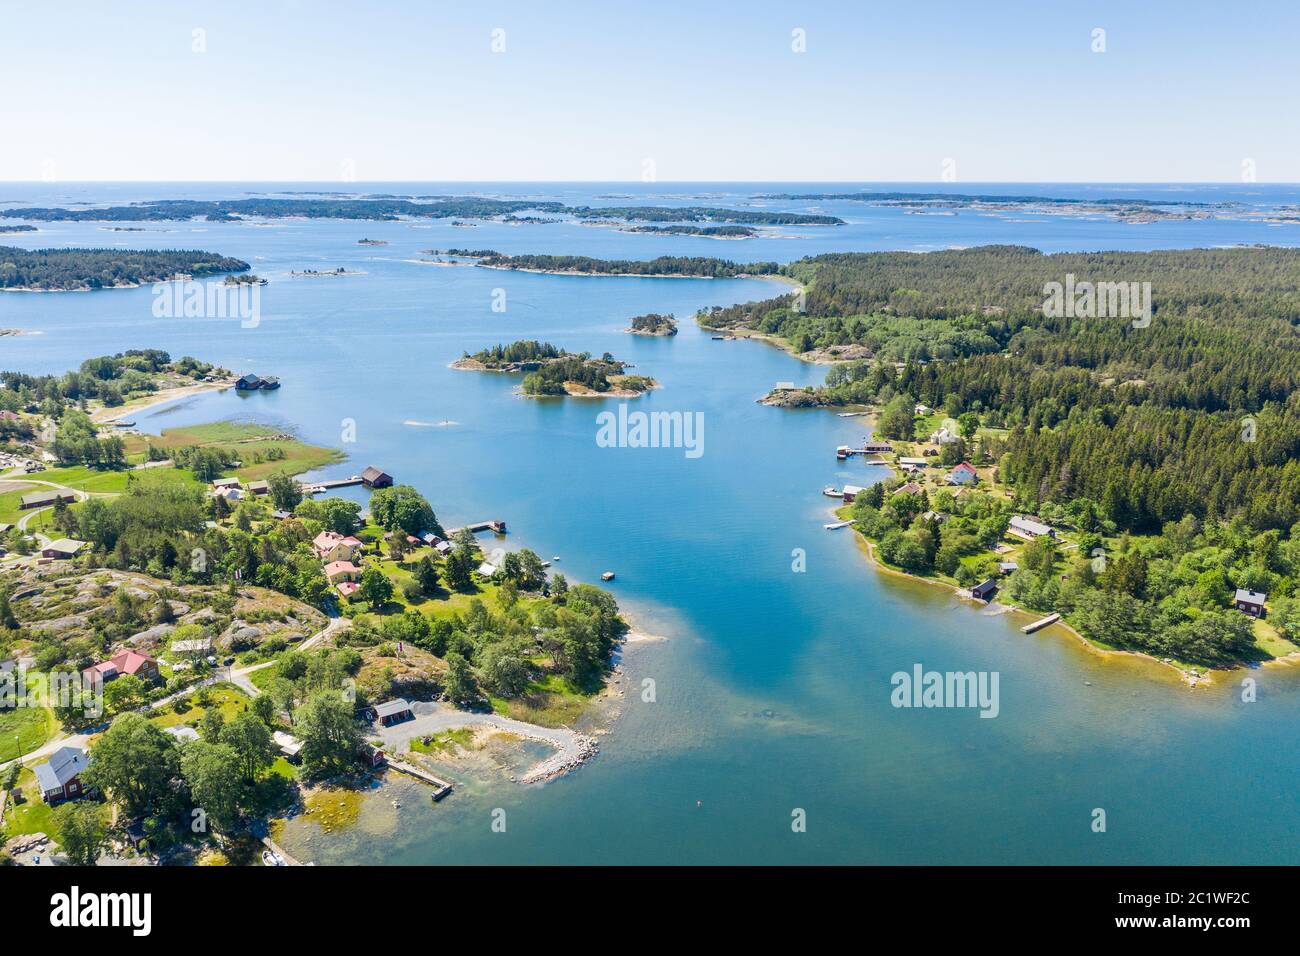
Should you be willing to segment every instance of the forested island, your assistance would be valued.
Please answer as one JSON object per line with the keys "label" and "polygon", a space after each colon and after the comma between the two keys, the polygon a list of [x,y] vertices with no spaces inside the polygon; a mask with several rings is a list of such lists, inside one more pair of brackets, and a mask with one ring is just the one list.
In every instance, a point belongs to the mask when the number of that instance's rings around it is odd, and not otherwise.
{"label": "forested island", "polygon": [[131,287],[172,278],[178,275],[198,276],[245,271],[251,267],[241,260],[196,250],[142,250],[78,248],[25,250],[16,247],[0,246],[0,289],[35,291],[76,291],[109,288]]}
{"label": "forested island", "polygon": [[[980,476],[973,490],[924,480],[924,466],[898,494],[864,493],[852,504],[858,530],[877,543],[877,556],[893,567],[962,584],[998,574],[1011,515],[1031,514],[1057,533],[1034,541],[1002,584],[1003,599],[1033,610],[1060,612],[1081,634],[1097,643],[1214,667],[1294,652],[1300,632],[1300,414],[1295,397],[1300,380],[1300,250],[1270,248],[1044,255],[1024,247],[986,247],[958,252],[829,254],[795,262],[784,271],[808,284],[801,305],[794,295],[700,314],[704,327],[763,333],[798,353],[858,347],[868,356],[831,367],[824,387],[782,392],[782,403],[875,408],[881,436],[907,445],[894,450],[945,467],[967,461]],[[1071,274],[1082,294],[1086,281],[1149,280],[1153,294],[1149,319],[1053,317],[1044,313],[1046,286]],[[1261,621],[1236,609],[1237,588],[1268,599]]]}
{"label": "forested island", "polygon": [[0,225],[0,234],[14,234],[36,232],[38,227],[27,224],[12,224],[10,225]]}
{"label": "forested island", "polygon": [[627,331],[632,334],[651,336],[672,336],[678,334],[678,327],[674,316],[654,313],[632,317]]}
{"label": "forested island", "polygon": [[783,225],[836,225],[844,223],[839,217],[756,210],[733,210],[710,207],[670,207],[648,206],[606,207],[570,206],[555,201],[503,200],[472,197],[439,197],[421,201],[398,197],[343,198],[278,198],[260,197],[230,200],[155,200],[120,206],[78,208],[48,207],[0,209],[0,219],[27,219],[41,221],[158,221],[199,219],[215,222],[233,222],[248,217],[271,218],[349,219],[389,221],[404,218],[501,218],[515,223],[546,220],[518,216],[520,212],[570,215],[578,219],[616,218],[631,222],[708,222]]}
{"label": "forested island", "polygon": [[665,226],[641,225],[628,227],[625,231],[636,233],[693,236],[720,239],[738,239],[751,238],[759,234],[753,227],[732,225],[712,226],[673,225]]}
{"label": "forested island", "polygon": [[778,273],[781,268],[777,262],[741,263],[710,257],[661,256],[652,260],[615,260],[569,255],[526,254],[510,255],[491,250],[447,249],[446,255],[477,259],[481,267],[556,274],[720,278],[729,278],[746,275],[766,275]]}
{"label": "forested island", "polygon": [[471,355],[467,353],[451,367],[461,369],[524,374],[521,391],[528,396],[577,396],[634,397],[658,386],[654,380],[645,376],[625,374],[627,363],[615,359],[608,352],[596,359],[589,353],[571,353],[551,344],[529,339],[484,349]]}

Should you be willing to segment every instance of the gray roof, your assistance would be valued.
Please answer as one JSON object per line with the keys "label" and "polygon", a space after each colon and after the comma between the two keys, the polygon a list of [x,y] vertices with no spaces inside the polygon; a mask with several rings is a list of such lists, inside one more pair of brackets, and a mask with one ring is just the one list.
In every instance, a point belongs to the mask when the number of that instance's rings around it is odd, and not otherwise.
{"label": "gray roof", "polygon": [[1236,589],[1235,601],[1263,605],[1267,598],[1267,594],[1258,592],[1254,592],[1247,589]]}
{"label": "gray roof", "polygon": [[179,741],[193,741],[199,739],[199,734],[194,728],[186,725],[180,725],[171,727],[165,729],[165,732],[174,737]]}
{"label": "gray roof", "polygon": [[62,747],[51,755],[48,761],[35,767],[35,774],[43,793],[61,789],[71,780],[87,768],[89,761],[86,752],[76,747]]}
{"label": "gray roof", "polygon": [[376,705],[375,710],[378,717],[381,718],[396,715],[410,710],[411,704],[404,699],[399,698]]}

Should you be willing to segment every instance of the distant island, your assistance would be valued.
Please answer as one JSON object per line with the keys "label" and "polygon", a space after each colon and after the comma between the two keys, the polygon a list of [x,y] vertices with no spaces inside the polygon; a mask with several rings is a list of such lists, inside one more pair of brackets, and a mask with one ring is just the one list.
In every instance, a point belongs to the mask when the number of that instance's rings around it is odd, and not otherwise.
{"label": "distant island", "polygon": [[751,238],[759,234],[757,230],[749,226],[730,225],[712,226],[675,225],[663,226],[641,225],[627,227],[625,231],[635,233],[646,233],[668,235],[696,236],[705,238],[726,239],[738,239]]}
{"label": "distant island", "polygon": [[388,240],[380,240],[367,238],[363,238],[356,241],[359,245],[382,246],[388,245]]}
{"label": "distant island", "polygon": [[38,227],[27,224],[14,224],[12,225],[0,225],[0,234],[14,234],[36,232]]}
{"label": "distant island", "polygon": [[781,267],[777,262],[741,263],[710,257],[690,257],[664,256],[651,260],[609,260],[583,256],[533,254],[510,255],[491,250],[447,249],[445,255],[477,259],[481,267],[555,274],[579,275],[644,276],[706,278],[729,278],[748,275],[766,275],[778,273]]}
{"label": "distant island", "polygon": [[0,245],[0,289],[15,291],[79,291],[106,288],[126,288],[173,278],[178,275],[197,276],[246,271],[251,267],[241,260],[201,251],[98,249],[82,248],[28,250]]}
{"label": "distant island", "polygon": [[423,201],[397,197],[372,197],[368,198],[252,198],[232,200],[156,200],[121,206],[78,208],[49,207],[0,210],[0,218],[46,221],[158,221],[200,219],[213,222],[234,222],[248,217],[271,218],[347,219],[389,221],[404,218],[492,219],[508,217],[511,222],[547,222],[532,213],[568,215],[578,219],[616,218],[631,222],[708,222],[783,225],[843,225],[839,217],[758,210],[733,210],[701,206],[681,207],[641,206],[611,207],[568,206],[555,201],[501,200],[472,197],[438,197]]}
{"label": "distant island", "polygon": [[599,358],[593,358],[590,353],[571,353],[549,343],[528,340],[487,348],[471,355],[467,353],[451,365],[455,369],[523,374],[522,393],[529,396],[618,397],[636,397],[658,385],[654,380],[645,376],[625,374],[626,363],[616,360],[608,352]]}
{"label": "distant island", "polygon": [[763,195],[757,198],[778,201],[853,201],[878,206],[895,206],[919,213],[968,209],[973,211],[1000,212],[1014,211],[1051,214],[1104,215],[1126,222],[1137,223],[1168,220],[1213,218],[1216,210],[1244,210],[1240,203],[1205,203],[1181,201],[1162,201],[1128,198],[1079,199],[1022,195],[973,194],[910,192],[862,192],[847,193],[783,193]]}
{"label": "distant island", "polygon": [[672,336],[678,334],[678,328],[674,316],[653,313],[632,317],[626,331],[632,334],[651,336]]}

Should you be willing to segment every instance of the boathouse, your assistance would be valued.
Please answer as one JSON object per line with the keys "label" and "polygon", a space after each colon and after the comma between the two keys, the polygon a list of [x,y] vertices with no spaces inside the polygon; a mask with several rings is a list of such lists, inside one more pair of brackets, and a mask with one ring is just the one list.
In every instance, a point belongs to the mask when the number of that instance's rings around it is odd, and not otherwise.
{"label": "boathouse", "polygon": [[970,588],[970,596],[975,599],[984,601],[988,601],[996,590],[997,586],[995,579],[990,578]]}
{"label": "boathouse", "polygon": [[394,700],[384,702],[375,706],[376,718],[385,726],[391,726],[405,721],[414,719],[414,714],[409,701],[399,698]]}
{"label": "boathouse", "polygon": [[1237,589],[1235,593],[1235,605],[1237,609],[1253,617],[1259,618],[1264,616],[1267,594],[1259,592],[1254,592],[1247,589]]}
{"label": "boathouse", "polygon": [[373,466],[368,466],[361,474],[362,481],[365,486],[372,488],[383,488],[392,486],[393,482],[392,476]]}

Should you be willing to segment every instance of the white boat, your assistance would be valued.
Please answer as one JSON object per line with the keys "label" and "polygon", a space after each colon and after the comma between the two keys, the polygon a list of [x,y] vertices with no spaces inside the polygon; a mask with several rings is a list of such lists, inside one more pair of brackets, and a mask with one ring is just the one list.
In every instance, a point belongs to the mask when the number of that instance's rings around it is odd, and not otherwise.
{"label": "white boat", "polygon": [[261,855],[264,866],[287,866],[282,857],[268,849],[263,851]]}
{"label": "white boat", "polygon": [[842,498],[843,493],[832,486],[828,486],[822,490],[823,495],[833,498]]}

